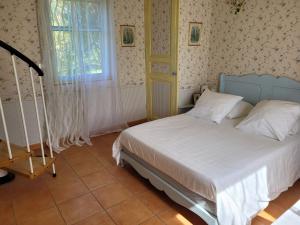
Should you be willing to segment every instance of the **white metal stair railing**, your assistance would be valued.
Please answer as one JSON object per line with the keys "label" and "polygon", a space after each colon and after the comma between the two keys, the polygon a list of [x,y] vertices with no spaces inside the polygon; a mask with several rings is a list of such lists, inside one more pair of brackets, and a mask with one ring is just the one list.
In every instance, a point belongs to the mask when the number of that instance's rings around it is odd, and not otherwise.
{"label": "white metal stair railing", "polygon": [[[31,60],[17,50],[0,40],[0,46],[8,51],[11,55],[11,57],[18,96],[19,107],[20,109],[26,145],[26,148],[14,145],[10,143],[9,135],[1,96],[0,97],[0,112],[4,130],[5,138],[5,142],[2,150],[0,147],[0,168],[7,168],[14,171],[28,176],[31,178],[41,175],[52,164],[52,173],[54,178],[56,174],[53,151],[49,129],[43,86],[43,82],[42,78],[44,74],[42,70]],[[28,137],[28,133],[23,104],[22,95],[19,82],[19,78],[16,65],[15,56],[27,63],[29,68],[34,103],[35,113],[37,121],[39,136],[41,151],[41,157],[33,156]],[[50,157],[46,156],[44,147],[42,130],[40,116],[37,98],[34,77],[34,73],[33,69],[38,73],[43,107],[42,107],[45,120],[46,130],[47,134]],[[27,159],[29,163],[26,163]],[[3,151],[7,150],[7,152]]]}

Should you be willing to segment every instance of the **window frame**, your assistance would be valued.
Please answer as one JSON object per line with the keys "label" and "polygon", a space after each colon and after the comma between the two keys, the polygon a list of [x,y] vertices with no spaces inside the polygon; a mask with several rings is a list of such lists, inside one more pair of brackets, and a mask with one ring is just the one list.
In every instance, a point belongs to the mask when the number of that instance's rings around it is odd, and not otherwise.
{"label": "window frame", "polygon": [[[81,76],[85,77],[88,80],[94,81],[98,81],[111,80],[111,78],[110,76],[106,78],[103,75],[103,65],[100,65],[100,68],[101,72],[99,73],[94,73],[82,74]],[[52,37],[55,31],[66,32],[72,32],[72,26],[63,26],[51,25],[50,23],[50,28],[52,35]],[[65,83],[69,83],[71,80],[76,79],[76,75],[70,75],[62,76],[58,74],[57,79]],[[83,28],[79,29],[79,32],[98,32],[101,34],[103,34],[104,33],[102,28]],[[54,40],[53,39],[53,44],[56,49],[56,44]],[[56,57],[57,59],[57,54]]]}

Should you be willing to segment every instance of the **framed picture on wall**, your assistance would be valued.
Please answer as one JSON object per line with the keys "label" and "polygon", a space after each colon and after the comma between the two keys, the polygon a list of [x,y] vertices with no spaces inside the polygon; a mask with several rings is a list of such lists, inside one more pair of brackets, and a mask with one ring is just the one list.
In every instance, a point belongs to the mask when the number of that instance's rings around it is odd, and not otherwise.
{"label": "framed picture on wall", "polygon": [[200,46],[201,37],[202,29],[202,23],[200,22],[190,22],[189,25],[189,38],[188,45],[191,46]]}
{"label": "framed picture on wall", "polygon": [[135,26],[133,25],[120,25],[121,39],[121,46],[124,47],[135,47]]}

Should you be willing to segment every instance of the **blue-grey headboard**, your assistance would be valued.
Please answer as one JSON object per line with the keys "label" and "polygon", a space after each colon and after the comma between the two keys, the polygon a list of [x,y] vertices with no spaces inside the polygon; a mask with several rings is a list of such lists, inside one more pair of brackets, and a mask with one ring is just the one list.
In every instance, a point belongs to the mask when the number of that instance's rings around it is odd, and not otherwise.
{"label": "blue-grey headboard", "polygon": [[244,100],[252,104],[255,104],[264,99],[282,100],[298,102],[300,103],[300,82],[284,77],[277,77],[270,75],[262,75],[250,74],[239,76],[234,75],[230,75],[220,74],[220,92],[242,96],[244,97]]}

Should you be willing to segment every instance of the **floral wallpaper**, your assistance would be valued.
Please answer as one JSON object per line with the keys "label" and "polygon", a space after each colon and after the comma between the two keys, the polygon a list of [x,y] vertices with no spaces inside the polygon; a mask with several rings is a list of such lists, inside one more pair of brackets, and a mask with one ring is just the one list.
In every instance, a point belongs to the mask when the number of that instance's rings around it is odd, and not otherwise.
{"label": "floral wallpaper", "polygon": [[209,66],[210,68],[209,79],[217,81],[219,73],[224,72],[230,74],[245,74],[249,73],[266,74],[272,74],[278,76],[286,76],[300,81],[300,62],[295,59],[300,56],[300,0],[247,0],[243,11],[236,15],[230,12],[230,7],[225,4],[223,0],[213,0],[213,17],[210,41],[210,49]]}
{"label": "floral wallpaper", "polygon": [[170,54],[170,43],[171,37],[170,39],[171,21],[171,6],[172,1],[170,0],[153,0],[152,3],[152,53],[156,55],[166,55]]}
{"label": "floral wallpaper", "polygon": [[[117,38],[117,42],[118,68],[121,85],[124,86],[140,85],[144,85],[145,81],[145,54],[144,21],[144,0],[114,0],[114,10],[115,22]],[[135,25],[136,34],[135,47],[120,47],[121,38],[120,35],[120,25],[124,25],[126,24],[131,25]]]}
{"label": "floral wallpaper", "polygon": [[[211,1],[203,0],[180,0],[179,23],[179,34],[178,65],[178,69],[179,89],[199,89],[201,84],[206,82],[209,71],[208,63],[209,55],[209,46],[211,27],[211,16],[212,6]],[[189,30],[189,22],[202,22],[203,26],[200,34],[201,46],[188,46]]]}
{"label": "floral wallpaper", "polygon": [[[221,72],[232,74],[256,73],[260,74],[267,73],[280,76],[286,76],[300,81],[300,63],[295,60],[300,54],[300,0],[248,0],[243,11],[234,16],[225,0],[180,0],[178,66],[178,77],[180,90],[197,88],[208,80],[216,80]],[[115,25],[117,41],[118,69],[122,86],[140,86],[145,84],[145,55],[144,50],[145,46],[144,25],[144,0],[114,0]],[[38,34],[36,12],[36,0],[0,0],[0,39],[7,42],[23,52],[37,63],[41,62]],[[16,99],[17,95],[10,58],[5,56],[5,52],[0,49],[0,95],[7,100]],[[120,46],[120,26],[125,24],[136,25],[136,47],[128,48]],[[201,46],[188,46],[188,24],[193,21],[204,23],[201,35]],[[30,79],[27,66],[19,65],[18,69],[22,91],[28,99],[32,97]],[[156,66],[154,69],[161,69]]]}
{"label": "floral wallpaper", "polygon": [[[121,86],[144,85],[145,81],[144,27],[144,0],[114,0],[115,22],[118,61],[118,69],[120,77]],[[41,61],[39,38],[37,23],[36,0],[0,0],[0,39],[6,42],[22,52],[36,63],[40,63]],[[6,101],[17,100],[17,92],[11,60],[5,50],[0,50],[0,96]],[[22,95],[27,100],[32,98],[32,92],[28,67],[21,61],[17,61],[17,65]],[[128,24],[136,26],[136,47],[130,48],[120,47],[120,24]]]}
{"label": "floral wallpaper", "polygon": [[[37,26],[36,9],[36,4],[35,0],[29,0],[25,1],[21,0],[0,0],[0,39],[15,47],[34,61],[38,63],[40,62],[40,57],[39,38]],[[13,73],[12,61],[8,52],[2,49],[0,52],[0,95],[5,102],[17,98],[17,92],[15,80]],[[28,99],[32,98],[32,91],[29,70],[27,66],[21,61],[17,60],[16,63],[20,82],[21,92],[23,93],[24,99]]]}

